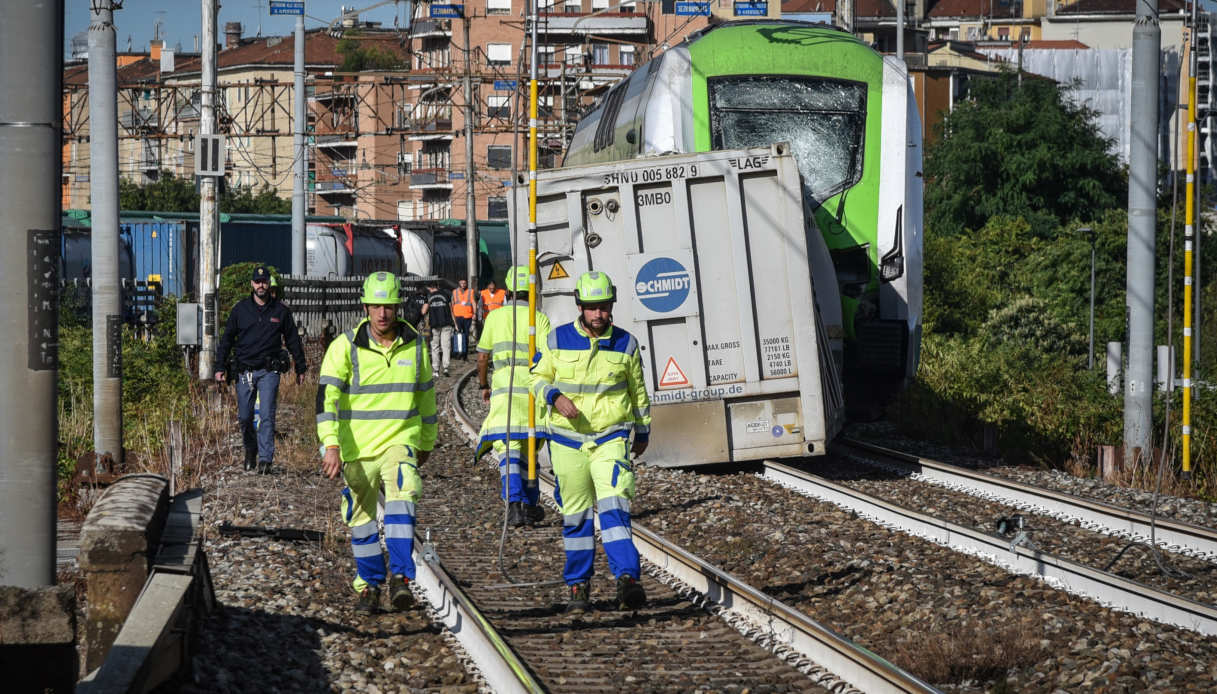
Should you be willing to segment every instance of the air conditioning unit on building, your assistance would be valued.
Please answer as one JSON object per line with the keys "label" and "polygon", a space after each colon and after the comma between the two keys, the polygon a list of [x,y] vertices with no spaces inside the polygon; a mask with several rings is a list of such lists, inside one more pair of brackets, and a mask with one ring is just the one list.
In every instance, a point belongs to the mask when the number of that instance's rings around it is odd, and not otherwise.
{"label": "air conditioning unit on building", "polygon": [[399,173],[406,174],[410,172],[411,166],[411,160],[409,152],[399,152],[397,158],[397,162]]}

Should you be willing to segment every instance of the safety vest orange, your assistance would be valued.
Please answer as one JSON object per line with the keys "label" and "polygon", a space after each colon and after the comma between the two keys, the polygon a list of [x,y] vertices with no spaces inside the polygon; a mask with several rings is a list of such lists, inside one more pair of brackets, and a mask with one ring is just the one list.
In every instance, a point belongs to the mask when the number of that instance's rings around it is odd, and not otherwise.
{"label": "safety vest orange", "polygon": [[482,302],[484,309],[484,315],[489,314],[490,312],[503,306],[506,294],[505,290],[499,289],[492,293],[485,289],[480,292]]}
{"label": "safety vest orange", "polygon": [[457,289],[453,291],[452,312],[454,317],[467,318],[472,318],[474,314],[474,295],[471,287],[464,290]]}

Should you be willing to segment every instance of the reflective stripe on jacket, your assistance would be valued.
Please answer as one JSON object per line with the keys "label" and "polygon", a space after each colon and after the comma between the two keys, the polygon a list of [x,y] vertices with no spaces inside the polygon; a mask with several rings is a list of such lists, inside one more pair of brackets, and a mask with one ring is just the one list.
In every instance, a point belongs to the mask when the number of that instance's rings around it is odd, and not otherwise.
{"label": "reflective stripe on jacket", "polygon": [[[548,317],[540,311],[536,311],[536,352],[530,360],[528,352],[528,301],[513,301],[487,318],[477,346],[477,352],[489,354],[492,368],[490,406],[479,435],[478,450],[480,456],[492,440],[520,440],[528,437],[528,390],[531,382],[530,367],[539,357],[539,351],[550,333],[550,323]],[[545,438],[542,426],[544,403],[537,399],[536,404],[537,410],[538,438]]]}
{"label": "reflective stripe on jacket", "polygon": [[532,388],[537,397],[551,406],[559,394],[568,397],[581,412],[575,420],[569,420],[551,407],[547,423],[549,439],[576,447],[588,441],[602,442],[618,436],[627,437],[633,432],[637,441],[646,441],[649,437],[651,418],[649,397],[646,391],[637,340],[625,330],[610,326],[604,335],[595,339],[590,337],[577,320],[551,330],[539,362],[533,368]]}
{"label": "reflective stripe on jacket", "polygon": [[452,312],[455,317],[466,318],[472,318],[474,314],[474,290],[468,288],[463,291],[459,289],[454,290],[452,294]]}
{"label": "reflective stripe on jacket", "polygon": [[422,340],[408,323],[398,320],[398,336],[390,347],[383,347],[371,338],[366,318],[353,330],[343,333],[330,344],[322,361],[317,396],[316,418],[318,437],[325,446],[340,445],[343,461],[376,456],[392,445],[407,445],[423,450],[432,450],[437,434],[437,409],[429,355]]}

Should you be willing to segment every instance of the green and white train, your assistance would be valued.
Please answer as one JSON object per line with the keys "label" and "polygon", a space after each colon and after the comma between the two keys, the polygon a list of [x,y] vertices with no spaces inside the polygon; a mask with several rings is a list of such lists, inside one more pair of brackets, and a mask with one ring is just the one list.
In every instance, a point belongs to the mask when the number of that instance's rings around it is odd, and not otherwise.
{"label": "green and white train", "polygon": [[865,414],[913,376],[918,364],[922,301],[923,194],[921,122],[904,63],[882,55],[849,33],[821,24],[760,20],[723,23],[703,30],[648,62],[616,86],[578,123],[563,166],[609,162],[670,153],[691,153],[789,142],[801,173],[806,233],[820,233],[831,255],[835,278],[810,277],[818,296],[840,296],[820,309],[830,339],[841,341],[846,402],[855,414]]}

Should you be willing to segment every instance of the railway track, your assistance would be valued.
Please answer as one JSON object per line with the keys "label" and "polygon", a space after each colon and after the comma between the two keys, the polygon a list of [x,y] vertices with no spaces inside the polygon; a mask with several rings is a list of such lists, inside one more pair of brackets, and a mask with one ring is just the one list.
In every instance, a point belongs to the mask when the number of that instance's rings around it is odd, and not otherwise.
{"label": "railway track", "polygon": [[[467,601],[482,606],[485,624],[492,626],[543,688],[554,691],[682,690],[706,686],[727,691],[758,686],[775,691],[817,691],[855,687],[865,691],[935,691],[931,686],[757,589],[751,587],[634,522],[634,539],[649,567],[643,582],[649,597],[648,606],[634,613],[605,610],[611,581],[593,579],[592,597],[597,609],[583,616],[562,613],[562,588],[535,585],[556,574],[562,562],[560,524],[552,516],[541,528],[509,534],[499,567],[486,567],[486,556],[495,554],[494,547],[486,547],[486,526],[473,533],[462,532],[455,520],[432,516],[445,511],[430,504],[427,523],[447,536],[438,544],[441,563],[467,595]],[[474,463],[485,488],[465,500],[484,504],[486,517],[501,515],[501,503],[495,503],[498,470],[481,463]],[[450,409],[467,438],[476,435],[473,423],[462,407],[458,395],[466,376],[454,390]],[[601,555],[597,556],[597,576],[608,575]],[[542,478],[543,497],[552,493],[552,480]]]}
{"label": "railway track", "polygon": [[[849,510],[873,521],[983,559],[1015,573],[1038,577],[1069,592],[1095,600],[1104,605],[1210,636],[1217,635],[1217,609],[1207,601],[1200,601],[1095,567],[1095,556],[1088,561],[1073,560],[1044,550],[1039,543],[1047,543],[1048,528],[1035,524],[1036,532],[1016,527],[1006,534],[990,532],[958,521],[967,518],[992,517],[992,508],[977,512],[964,501],[962,511],[957,500],[945,500],[942,494],[917,495],[916,501],[921,507],[934,509],[932,514],[912,509],[910,499],[893,491],[893,485],[907,483],[903,478],[880,480],[836,480],[773,461],[765,461],[762,474],[766,479]],[[1094,550],[1094,538],[1058,539],[1055,544],[1063,547],[1073,543],[1071,552],[1082,559]],[[879,456],[878,447],[867,447],[867,456]],[[1030,496],[1034,489],[1023,485],[1014,485],[1027,488],[1019,491]],[[1067,496],[1038,489],[1047,497]],[[939,480],[951,471],[938,469]],[[1094,512],[1094,502],[1081,501]],[[1057,499],[1062,508],[1069,499]],[[1112,556],[1106,550],[1100,556]],[[1211,565],[1201,564],[1206,571]],[[821,463],[816,468],[828,467]]]}

